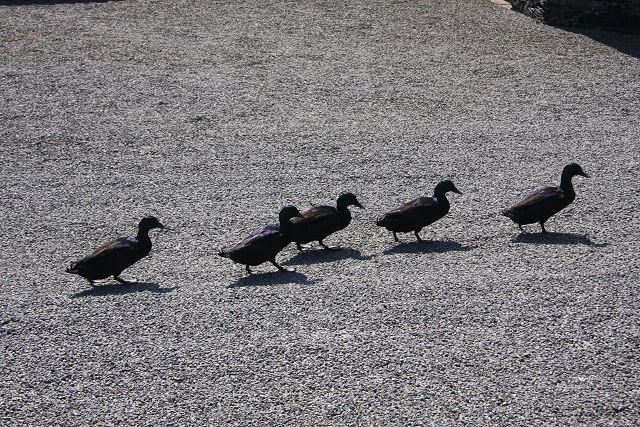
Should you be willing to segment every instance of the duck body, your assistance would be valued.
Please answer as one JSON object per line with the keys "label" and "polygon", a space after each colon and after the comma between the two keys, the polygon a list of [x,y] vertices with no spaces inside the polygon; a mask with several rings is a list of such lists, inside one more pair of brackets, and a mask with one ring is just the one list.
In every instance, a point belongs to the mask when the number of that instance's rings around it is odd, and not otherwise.
{"label": "duck body", "polygon": [[538,222],[542,224],[552,216],[566,207],[575,200],[575,193],[572,191],[565,191],[559,187],[545,187],[530,194],[521,201],[515,204],[510,208],[503,211],[503,215],[511,219],[518,225],[524,225]]}
{"label": "duck body", "polygon": [[249,266],[255,266],[263,263],[269,261],[281,271],[288,271],[276,263],[275,256],[291,242],[291,227],[290,220],[295,217],[301,215],[297,208],[289,205],[283,208],[280,213],[280,224],[270,224],[257,228],[233,247],[227,251],[220,251],[218,256],[228,258],[239,264],[244,264],[248,273],[251,273]]}
{"label": "duck body", "polygon": [[424,227],[429,225],[442,218],[449,212],[450,204],[446,196],[447,191],[451,191],[462,194],[448,179],[439,183],[434,191],[434,197],[420,197],[410,201],[393,210],[387,212],[375,222],[377,225],[385,228],[393,233],[395,241],[398,241],[396,232],[414,232],[418,241],[422,240],[418,234]]}
{"label": "duck body", "polygon": [[156,228],[165,228],[155,217],[148,217],[142,219],[139,224],[137,237],[122,238],[116,239],[99,246],[91,253],[78,261],[71,264],[66,270],[67,273],[76,274],[86,278],[93,287],[94,281],[104,279],[112,276],[119,282],[124,284],[128,283],[119,277],[123,270],[124,270],[149,254],[152,248],[152,244],[148,234],[151,229]]}
{"label": "duck body", "polygon": [[335,207],[322,205],[323,206],[315,206],[303,212],[302,217],[292,220],[293,227],[295,231],[295,239],[296,243],[303,244],[315,241],[320,241],[331,234],[347,227],[351,221],[351,214],[348,210],[342,216]]}
{"label": "duck body", "polygon": [[363,208],[353,193],[344,193],[338,198],[337,207],[321,205],[323,206],[315,206],[303,212],[301,217],[292,218],[291,222],[292,228],[292,240],[296,242],[298,250],[302,250],[301,244],[317,241],[325,249],[331,249],[323,243],[323,239],[332,234],[347,227],[350,224],[352,217],[348,207],[352,205]]}
{"label": "duck body", "polygon": [[560,211],[565,208],[575,200],[576,195],[573,187],[572,180],[573,176],[577,175],[588,177],[579,165],[572,163],[565,166],[562,173],[561,182],[560,186],[554,187],[544,187],[533,192],[519,202],[502,212],[503,215],[509,218],[518,225],[522,231],[522,225],[536,223],[540,223],[542,232],[546,232],[544,224],[549,218]]}

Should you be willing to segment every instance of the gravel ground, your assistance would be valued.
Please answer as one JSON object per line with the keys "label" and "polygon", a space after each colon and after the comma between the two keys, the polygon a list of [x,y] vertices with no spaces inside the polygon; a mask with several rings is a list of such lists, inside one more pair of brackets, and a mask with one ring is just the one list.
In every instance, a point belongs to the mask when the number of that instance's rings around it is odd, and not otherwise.
{"label": "gravel ground", "polygon": [[[229,2],[128,0],[116,2],[0,5],[0,219],[0,424],[393,424],[634,424],[640,416],[640,298],[639,229],[640,37],[593,31],[572,32],[546,26],[486,1]],[[333,204],[341,191],[353,191],[366,209],[354,209],[351,226],[325,240],[343,251],[285,249],[277,259],[297,272],[283,275],[267,263],[247,277],[242,267],[215,255],[260,225],[275,221],[282,205]],[[134,234],[138,220],[151,213],[175,231],[152,234],[152,254],[122,274],[136,284],[123,287],[110,279],[94,290],[81,278],[63,273],[66,266],[110,238]],[[562,167],[571,160],[580,163],[592,179],[575,178],[577,201],[546,224],[550,234],[522,233],[498,212],[537,187],[558,183]],[[372,222],[381,213],[417,196],[431,195],[436,182],[450,177],[464,195],[452,194],[450,215],[422,232],[431,242],[417,244],[411,234],[401,234],[401,244]]]}

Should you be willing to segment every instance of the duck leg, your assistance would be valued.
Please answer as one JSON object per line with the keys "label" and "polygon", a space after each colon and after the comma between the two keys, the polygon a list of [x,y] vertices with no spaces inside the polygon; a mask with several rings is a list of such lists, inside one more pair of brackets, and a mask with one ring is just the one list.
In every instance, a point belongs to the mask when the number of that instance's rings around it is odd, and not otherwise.
{"label": "duck leg", "polygon": [[113,276],[115,280],[122,284],[128,285],[131,284],[118,276],[120,275],[115,275]]}
{"label": "duck leg", "polygon": [[284,272],[291,272],[291,270],[286,269],[281,266],[280,265],[276,263],[275,259],[269,261],[274,265],[274,266],[278,268],[279,271]]}
{"label": "duck leg", "polygon": [[252,271],[250,269],[248,263],[246,266],[246,270],[248,274],[252,274]]}
{"label": "duck leg", "polygon": [[524,230],[521,224],[518,224],[520,230],[523,231],[524,231]]}
{"label": "duck leg", "polygon": [[393,233],[394,240],[397,242],[399,242],[399,240],[397,236],[395,231],[391,232]]}
{"label": "duck leg", "polygon": [[542,220],[540,223],[542,231],[542,233],[546,233],[547,232],[545,228],[544,223]]}
{"label": "duck leg", "polygon": [[298,242],[296,242],[296,246],[298,250],[298,251],[302,251],[303,249],[300,243]]}
{"label": "duck leg", "polygon": [[90,282],[89,283],[92,287],[96,287],[96,286],[93,280],[89,279],[86,279]]}
{"label": "duck leg", "polygon": [[417,231],[414,231],[414,233],[418,241],[422,241],[421,237],[419,235],[419,230],[415,230]]}

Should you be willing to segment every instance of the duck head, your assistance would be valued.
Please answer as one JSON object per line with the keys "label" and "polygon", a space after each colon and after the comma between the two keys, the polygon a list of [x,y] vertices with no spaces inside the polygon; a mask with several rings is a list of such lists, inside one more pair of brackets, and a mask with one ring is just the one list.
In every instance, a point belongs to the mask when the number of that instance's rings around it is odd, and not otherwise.
{"label": "duck head", "polygon": [[358,201],[356,197],[353,193],[348,192],[344,192],[346,193],[343,193],[338,197],[337,202],[338,209],[344,208],[345,209],[349,206],[353,205],[360,208],[364,208],[363,207]]}
{"label": "duck head", "polygon": [[279,220],[281,225],[284,224],[288,224],[291,218],[296,217],[301,217],[302,215],[297,208],[291,205],[286,205],[286,206],[282,208],[279,214]]}
{"label": "duck head", "polygon": [[159,228],[161,229],[166,228],[159,221],[156,217],[152,216],[144,216],[139,223],[139,229],[141,230],[148,231],[155,228]]}
{"label": "duck head", "polygon": [[435,188],[434,193],[437,196],[444,196],[448,191],[454,192],[458,194],[462,194],[455,186],[452,181],[448,180],[444,180],[440,182],[439,182]]}
{"label": "duck head", "polygon": [[588,176],[579,165],[575,163],[571,163],[566,165],[563,169],[562,176],[572,177],[576,175],[578,175],[589,178],[589,174]]}

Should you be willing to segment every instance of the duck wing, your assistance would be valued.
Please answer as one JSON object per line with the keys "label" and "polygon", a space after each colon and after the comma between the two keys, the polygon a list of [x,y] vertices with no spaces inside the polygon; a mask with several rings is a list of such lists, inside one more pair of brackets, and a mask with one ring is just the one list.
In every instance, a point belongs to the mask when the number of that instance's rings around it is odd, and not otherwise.
{"label": "duck wing", "polygon": [[229,252],[236,251],[267,241],[271,238],[277,235],[281,234],[279,226],[275,224],[269,224],[264,226],[260,227],[253,231],[246,237],[236,244]]}
{"label": "duck wing", "polygon": [[410,216],[423,211],[428,208],[437,205],[437,199],[430,197],[421,197],[410,201],[404,204],[397,208],[387,212],[384,216],[388,218]]}
{"label": "duck wing", "polygon": [[302,217],[295,217],[291,218],[290,222],[297,224],[307,224],[327,220],[338,218],[338,213],[335,207],[329,206],[315,206],[302,213]]}

